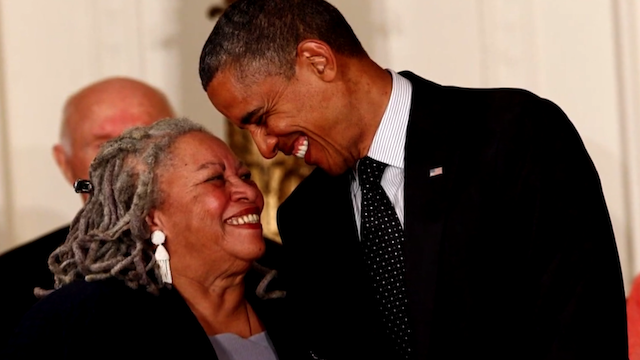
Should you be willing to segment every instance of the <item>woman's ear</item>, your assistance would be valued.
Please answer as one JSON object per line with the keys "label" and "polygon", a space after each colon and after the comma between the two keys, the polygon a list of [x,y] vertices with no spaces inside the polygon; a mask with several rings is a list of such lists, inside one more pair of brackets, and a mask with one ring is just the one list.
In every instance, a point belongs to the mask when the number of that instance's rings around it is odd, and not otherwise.
{"label": "woman's ear", "polygon": [[335,78],[337,69],[336,58],[331,48],[325,43],[319,40],[313,40],[310,39],[302,41],[298,46],[297,51],[297,60],[296,64],[297,70],[302,69],[310,69],[319,77],[324,81],[329,82]]}
{"label": "woman's ear", "polygon": [[162,217],[160,213],[160,212],[155,209],[151,209],[145,219],[148,225],[151,232],[155,231],[156,230],[163,230]]}

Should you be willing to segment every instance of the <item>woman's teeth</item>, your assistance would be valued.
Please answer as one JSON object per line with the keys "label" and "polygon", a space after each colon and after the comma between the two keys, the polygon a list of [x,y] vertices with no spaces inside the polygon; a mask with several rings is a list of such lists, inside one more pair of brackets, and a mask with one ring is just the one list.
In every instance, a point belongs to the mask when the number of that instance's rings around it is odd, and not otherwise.
{"label": "woman's teeth", "polygon": [[260,216],[257,214],[248,214],[250,215],[245,215],[237,217],[234,217],[227,220],[226,221],[227,224],[235,225],[250,224],[260,223]]}
{"label": "woman's teeth", "polygon": [[308,149],[308,139],[305,138],[302,144],[299,146],[298,147],[295,152],[294,155],[299,158],[304,158],[305,155]]}

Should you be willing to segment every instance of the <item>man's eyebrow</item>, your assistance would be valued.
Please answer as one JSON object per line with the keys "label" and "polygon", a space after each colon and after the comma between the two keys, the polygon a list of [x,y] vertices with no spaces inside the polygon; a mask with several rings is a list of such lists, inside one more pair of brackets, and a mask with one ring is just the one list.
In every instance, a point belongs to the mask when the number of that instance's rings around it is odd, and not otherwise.
{"label": "man's eyebrow", "polygon": [[249,125],[256,116],[258,114],[262,111],[261,110],[260,108],[256,108],[243,116],[240,121],[241,125]]}

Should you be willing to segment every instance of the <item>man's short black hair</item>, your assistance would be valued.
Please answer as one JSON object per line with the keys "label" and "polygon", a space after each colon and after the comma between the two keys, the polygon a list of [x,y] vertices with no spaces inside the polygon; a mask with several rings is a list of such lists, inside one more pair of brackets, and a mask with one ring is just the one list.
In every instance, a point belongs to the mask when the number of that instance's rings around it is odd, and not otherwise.
{"label": "man's short black hair", "polygon": [[344,17],[334,6],[323,0],[238,0],[229,6],[215,25],[204,46],[201,54],[199,69],[202,85],[205,90],[216,75],[223,69],[232,68],[237,71],[238,76],[257,78],[268,75],[280,75],[289,79],[294,75],[297,46],[301,42],[308,39],[320,40],[326,43],[338,54],[349,56],[366,56],[365,50]]}

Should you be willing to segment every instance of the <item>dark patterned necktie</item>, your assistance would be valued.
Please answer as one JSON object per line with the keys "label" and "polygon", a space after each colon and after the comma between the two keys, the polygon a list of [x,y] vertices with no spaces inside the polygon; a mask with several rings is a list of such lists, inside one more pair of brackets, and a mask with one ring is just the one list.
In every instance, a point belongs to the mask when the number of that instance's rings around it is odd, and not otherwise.
{"label": "dark patterned necktie", "polygon": [[384,326],[398,353],[403,358],[408,358],[410,353],[409,342],[410,329],[408,325],[407,310],[407,302],[404,278],[404,258],[401,247],[404,240],[404,232],[396,212],[380,183],[384,171],[387,165],[365,156],[358,164],[358,177],[362,193],[361,212],[361,241],[365,260],[372,278],[373,286],[381,313]]}

